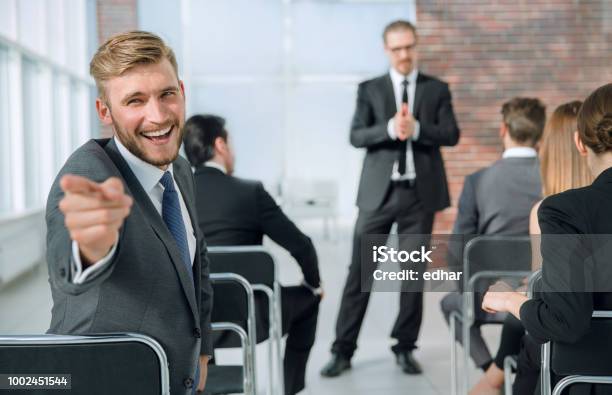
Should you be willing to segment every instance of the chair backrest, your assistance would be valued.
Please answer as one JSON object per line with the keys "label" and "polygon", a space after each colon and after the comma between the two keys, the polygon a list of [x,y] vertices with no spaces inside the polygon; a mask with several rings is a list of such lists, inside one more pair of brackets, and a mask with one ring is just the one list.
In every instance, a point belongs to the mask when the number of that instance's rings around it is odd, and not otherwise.
{"label": "chair backrest", "polygon": [[[234,273],[211,273],[211,281],[214,297],[211,318],[211,322],[227,322],[235,324],[242,328],[251,338],[253,342],[256,340],[255,317],[255,312],[253,290],[251,285],[245,278],[238,274]],[[239,338],[235,333],[228,331],[213,333],[213,342],[216,348],[232,348],[241,346],[241,342]]]}
{"label": "chair backrest", "polygon": [[[497,272],[507,272],[530,271],[532,258],[531,247],[531,240],[529,236],[484,235],[472,238],[465,246],[464,253],[464,270],[463,274],[464,284],[464,289],[467,289],[467,283],[476,275],[480,272],[486,271]],[[492,280],[484,280],[476,284],[476,291],[485,291]]]}
{"label": "chair backrest", "polygon": [[[612,331],[612,311],[593,311],[589,331],[576,342],[571,344],[558,342],[547,342],[541,346],[541,363],[540,386],[542,394],[561,393],[567,386],[577,383],[591,383],[612,384],[612,366],[609,362],[612,351],[612,339],[610,335]],[[542,271],[538,270],[530,277],[528,294],[530,298],[536,297],[542,290]],[[552,385],[553,379],[551,372],[555,375],[555,381],[561,377],[567,376],[558,382],[553,390]]]}
{"label": "chair backrest", "polygon": [[551,342],[551,370],[558,376],[578,375],[601,376],[612,376],[612,363],[610,363],[612,351],[612,312],[594,312],[589,331],[575,343],[571,344],[556,342]]}
{"label": "chair backrest", "polygon": [[[254,246],[229,246],[209,247],[208,252],[211,273],[234,273],[244,278],[253,286],[263,285],[273,291],[278,291],[276,266],[273,256],[263,246],[258,245]],[[256,318],[255,322],[257,330],[256,342],[260,343],[268,338],[269,330],[269,319],[268,314],[269,306],[267,297],[259,292],[255,292],[255,312]],[[238,337],[228,332],[214,334],[214,340],[215,348],[228,348],[239,347],[240,343]],[[226,291],[221,288],[218,292],[223,296]],[[236,310],[236,314],[244,314],[243,310]],[[223,310],[228,308],[224,306],[219,307]]]}
{"label": "chair backrest", "polygon": [[248,282],[244,281],[248,286],[248,289],[243,282],[231,280],[234,276],[242,278],[234,273],[216,273],[211,275],[212,284],[214,297],[211,318],[211,322],[230,322],[236,324],[246,331],[248,331],[248,322],[250,307],[251,309],[249,298],[252,297],[252,290]]}
{"label": "chair backrest", "polygon": [[169,394],[169,380],[168,365],[165,353],[160,344],[153,339],[144,335],[127,333],[125,334],[105,334],[85,336],[42,335],[22,336],[0,336],[0,373],[8,374],[53,375],[70,375],[71,393],[84,393],[96,395],[111,394]]}
{"label": "chair backrest", "polygon": [[208,255],[210,262],[210,273],[236,273],[243,277],[251,284],[258,284],[265,285],[273,289],[276,278],[276,267],[274,259],[270,253],[263,246],[231,246],[227,247],[208,247]]}
{"label": "chair backrest", "polygon": [[518,286],[520,282],[519,277],[527,276],[531,268],[531,240],[528,236],[492,235],[482,235],[471,238],[465,245],[463,253],[463,290],[470,290],[475,293],[471,296],[474,321],[484,323],[502,323],[507,313],[487,314],[480,308],[484,295],[489,287],[499,279],[504,279],[513,286]]}

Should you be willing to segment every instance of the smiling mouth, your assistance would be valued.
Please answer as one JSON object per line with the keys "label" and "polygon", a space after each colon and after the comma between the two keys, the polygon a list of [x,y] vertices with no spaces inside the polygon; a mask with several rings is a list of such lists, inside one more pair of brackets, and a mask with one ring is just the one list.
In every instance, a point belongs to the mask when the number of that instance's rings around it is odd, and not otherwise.
{"label": "smiling mouth", "polygon": [[169,139],[175,127],[171,125],[164,128],[152,131],[141,132],[142,136],[156,144],[162,144],[166,143]]}

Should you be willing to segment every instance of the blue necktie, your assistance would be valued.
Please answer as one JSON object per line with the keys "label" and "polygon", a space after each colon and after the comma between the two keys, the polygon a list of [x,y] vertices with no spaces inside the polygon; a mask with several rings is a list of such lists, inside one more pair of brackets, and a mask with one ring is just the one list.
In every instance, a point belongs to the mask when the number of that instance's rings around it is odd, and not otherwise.
{"label": "blue necktie", "polygon": [[162,217],[170,232],[175,240],[181,255],[191,277],[193,276],[192,267],[187,239],[186,229],[183,221],[178,194],[174,186],[173,178],[171,173],[166,171],[162,177],[160,182],[164,188],[162,203]]}

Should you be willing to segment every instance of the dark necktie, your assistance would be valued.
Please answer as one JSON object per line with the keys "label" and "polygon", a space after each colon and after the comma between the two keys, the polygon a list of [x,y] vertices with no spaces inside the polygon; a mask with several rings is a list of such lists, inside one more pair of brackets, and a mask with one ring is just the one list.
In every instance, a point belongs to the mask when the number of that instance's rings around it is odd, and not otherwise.
{"label": "dark necktie", "polygon": [[[406,160],[407,140],[405,140],[400,142],[399,146],[398,157],[398,171],[400,175],[404,175],[406,172]],[[402,107],[405,103],[407,106],[409,101],[408,98],[408,86],[409,82],[405,78],[402,82],[403,89],[402,92]]]}
{"label": "dark necktie", "polygon": [[164,189],[162,201],[162,217],[165,223],[176,242],[184,264],[186,265],[188,273],[193,277],[192,268],[185,225],[183,221],[178,194],[174,186],[172,174],[166,170],[160,181]]}

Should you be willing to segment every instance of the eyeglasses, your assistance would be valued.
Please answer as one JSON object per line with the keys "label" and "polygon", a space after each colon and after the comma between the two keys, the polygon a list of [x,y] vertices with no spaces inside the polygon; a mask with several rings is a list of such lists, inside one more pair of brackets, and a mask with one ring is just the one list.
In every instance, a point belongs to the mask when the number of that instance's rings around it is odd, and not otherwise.
{"label": "eyeglasses", "polygon": [[389,48],[389,49],[392,53],[396,55],[400,53],[405,50],[405,51],[409,52],[415,49],[417,44],[415,43],[405,46]]}

